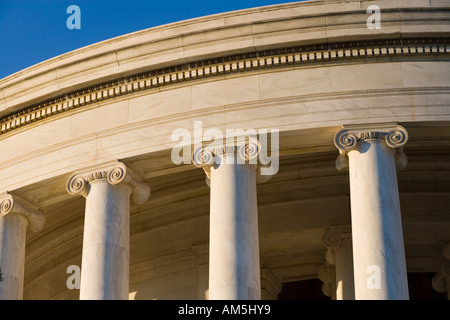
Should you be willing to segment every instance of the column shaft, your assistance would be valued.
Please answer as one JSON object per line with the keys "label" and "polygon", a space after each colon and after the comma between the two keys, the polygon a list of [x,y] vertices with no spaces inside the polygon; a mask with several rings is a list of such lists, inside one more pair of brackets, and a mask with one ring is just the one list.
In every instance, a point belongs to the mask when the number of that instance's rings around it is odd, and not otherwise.
{"label": "column shaft", "polygon": [[[408,299],[408,292],[406,268],[399,199],[395,160],[396,150],[389,147],[380,139],[361,140],[353,151],[349,152],[351,206],[355,283],[355,299]],[[372,285],[367,282],[373,280]]]}
{"label": "column shaft", "polygon": [[5,216],[0,216],[0,266],[3,280],[0,284],[0,300],[23,300],[24,263],[25,259],[25,251],[26,229],[28,223],[25,217],[19,214],[9,214]]}
{"label": "column shaft", "polygon": [[323,237],[323,243],[328,248],[325,255],[326,261],[330,264],[335,266],[335,292],[336,300],[355,300],[354,289],[354,283],[353,260],[351,226],[345,225],[343,226],[333,226],[328,228]]}
{"label": "column shaft", "polygon": [[222,163],[211,169],[210,242],[210,262],[209,299],[238,300],[252,300],[261,298],[260,279],[259,245],[256,188],[256,165],[250,164],[238,164],[235,160],[234,164]]}
{"label": "column shaft", "polygon": [[124,184],[118,185],[112,185],[105,179],[100,179],[91,182],[89,192],[86,199],[85,224],[83,246],[80,299],[93,300],[127,300],[129,291],[129,230],[130,200],[131,188]]}
{"label": "column shaft", "polygon": [[43,228],[46,218],[44,213],[35,205],[9,193],[0,196],[0,267],[3,279],[0,283],[0,300],[18,300],[23,299],[24,268],[25,262],[26,230],[28,224],[33,232],[37,232]]}
{"label": "column shaft", "polygon": [[353,260],[352,243],[351,238],[341,239],[341,243],[339,247],[335,249],[335,257],[336,279],[336,300],[355,300],[354,280],[353,265]]}
{"label": "column shaft", "polygon": [[122,162],[114,161],[114,162],[87,169],[71,176],[67,183],[67,190],[71,195],[80,194],[86,198],[86,204],[81,275],[80,300],[128,300],[129,290],[130,201],[140,205],[147,201],[151,192],[150,186],[144,182],[137,174],[130,170]]}

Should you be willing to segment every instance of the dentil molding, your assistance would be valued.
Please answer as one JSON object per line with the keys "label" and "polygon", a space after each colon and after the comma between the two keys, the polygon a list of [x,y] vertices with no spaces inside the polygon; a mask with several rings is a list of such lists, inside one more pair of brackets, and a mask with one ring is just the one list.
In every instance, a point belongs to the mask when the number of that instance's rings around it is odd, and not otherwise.
{"label": "dentil molding", "polygon": [[300,67],[318,64],[332,64],[372,59],[376,60],[385,59],[389,61],[394,58],[408,57],[408,61],[429,57],[434,60],[439,56],[450,55],[449,38],[417,38],[415,39],[393,39],[331,43],[262,51],[203,60],[170,67],[124,77],[71,92],[25,108],[4,116],[0,118],[0,135],[59,114],[100,102],[142,91],[154,91],[163,87],[195,80],[216,77],[230,74],[245,73],[290,67]]}

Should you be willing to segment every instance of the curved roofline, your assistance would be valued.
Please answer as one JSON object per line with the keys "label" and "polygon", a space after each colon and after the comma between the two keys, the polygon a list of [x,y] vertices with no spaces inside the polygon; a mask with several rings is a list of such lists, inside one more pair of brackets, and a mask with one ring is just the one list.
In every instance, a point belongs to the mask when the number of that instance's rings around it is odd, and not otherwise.
{"label": "curved roofline", "polygon": [[[90,50],[103,47],[105,45],[122,41],[126,39],[138,37],[153,32],[184,26],[188,24],[199,23],[221,18],[225,18],[229,16],[236,16],[240,14],[245,14],[263,11],[270,8],[276,9],[280,7],[288,8],[297,4],[297,2],[293,2],[289,3],[272,5],[243,9],[197,17],[169,23],[135,31],[87,45],[81,47],[47,59],[25,68],[5,77],[0,79],[0,87],[10,79],[32,71],[40,66],[52,63],[68,57],[75,56]],[[327,0],[308,0],[304,1],[298,1],[303,3],[312,2],[322,2]],[[341,2],[349,2],[347,1],[337,0]]]}
{"label": "curved roofline", "polygon": [[283,4],[240,10],[185,20],[134,32],[86,46],[39,63],[0,80],[0,117],[30,106],[64,94],[130,75],[206,59],[271,49],[278,49],[313,44],[326,44],[330,42],[376,39],[387,39],[420,36],[446,37],[450,35],[449,15],[438,14],[439,24],[431,18],[444,4],[433,5],[430,1],[416,0],[399,0],[394,4],[388,0],[381,0],[376,3],[384,9],[383,28],[378,31],[368,30],[366,26],[367,15],[365,8],[371,1],[311,0],[309,1]]}

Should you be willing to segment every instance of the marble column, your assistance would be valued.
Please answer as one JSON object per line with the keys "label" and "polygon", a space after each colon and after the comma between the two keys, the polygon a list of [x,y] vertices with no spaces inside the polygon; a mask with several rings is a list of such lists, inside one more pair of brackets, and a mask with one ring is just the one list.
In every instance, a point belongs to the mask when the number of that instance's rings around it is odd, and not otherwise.
{"label": "marble column", "polygon": [[446,260],[445,261],[435,276],[433,277],[432,281],[432,285],[433,289],[440,293],[447,292],[447,299],[450,300],[450,243],[449,243],[444,247],[443,252],[443,254]]}
{"label": "marble column", "polygon": [[81,275],[80,300],[127,300],[129,295],[129,241],[130,197],[137,205],[146,202],[150,195],[150,187],[138,176],[122,163],[114,161],[114,163],[80,172],[71,176],[67,184],[67,189],[70,194],[82,194],[86,199]]}
{"label": "marble column", "polygon": [[335,144],[340,153],[335,165],[340,169],[349,168],[353,251],[355,282],[355,300],[404,300],[409,298],[399,196],[396,171],[405,168],[407,161],[403,148],[408,139],[407,130],[398,124],[378,124],[380,125],[345,126],[335,135]]}
{"label": "marble column", "polygon": [[257,179],[257,158],[261,148],[257,140],[251,140],[248,144],[239,146],[220,146],[216,148],[199,148],[194,152],[193,159],[195,165],[204,169],[206,173],[210,188],[210,235],[209,258],[209,299],[214,300],[222,299],[227,300],[261,300],[258,222],[256,183]]}
{"label": "marble column", "polygon": [[323,244],[327,247],[326,260],[329,263],[335,266],[335,270],[336,274],[335,278],[336,282],[336,300],[355,300],[354,282],[353,261],[351,226],[337,226],[328,228],[323,237]]}
{"label": "marble column", "polygon": [[19,300],[23,299],[24,270],[26,237],[26,229],[29,224],[32,231],[36,232],[42,229],[45,223],[45,214],[36,206],[14,195],[8,193],[0,196],[0,268],[2,275],[2,279],[0,283],[0,300]]}

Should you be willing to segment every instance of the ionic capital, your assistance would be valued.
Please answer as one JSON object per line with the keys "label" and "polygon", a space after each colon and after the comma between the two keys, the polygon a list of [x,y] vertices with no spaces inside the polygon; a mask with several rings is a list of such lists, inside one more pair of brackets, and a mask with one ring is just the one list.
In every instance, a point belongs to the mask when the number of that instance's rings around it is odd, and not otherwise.
{"label": "ionic capital", "polygon": [[327,296],[333,298],[336,286],[336,271],[334,266],[326,262],[319,268],[318,273],[318,277],[323,283],[322,288],[322,292]]}
{"label": "ionic capital", "polygon": [[390,123],[386,124],[354,125],[343,126],[336,134],[334,138],[334,144],[339,150],[340,154],[336,161],[336,166],[338,170],[348,170],[348,162],[347,153],[355,149],[360,141],[372,141],[376,140],[385,142],[390,148],[397,149],[396,162],[397,170],[401,170],[405,168],[407,163],[406,155],[403,152],[403,146],[408,142],[408,132],[404,127],[395,123]]}
{"label": "ionic capital", "polygon": [[335,271],[335,267],[332,265],[326,262],[322,264],[318,271],[318,277],[321,281],[325,283],[329,283],[335,281],[336,277]]}
{"label": "ionic capital", "polygon": [[131,196],[132,201],[137,204],[141,204],[146,202],[150,196],[151,190],[149,185],[141,180],[143,179],[121,162],[114,162],[114,163],[99,167],[89,169],[75,174],[70,177],[67,183],[66,188],[68,192],[73,195],[80,194],[85,197],[87,197],[89,192],[90,186],[94,181],[106,181],[112,185],[118,185],[123,183],[130,187],[132,191]]}
{"label": "ionic capital", "polygon": [[335,250],[341,246],[343,240],[350,239],[352,238],[351,230],[351,226],[336,226],[332,227],[329,227],[325,232],[322,237],[322,241],[324,245],[327,249],[325,253],[325,261],[332,265],[335,265]]}
{"label": "ionic capital", "polygon": [[336,248],[340,246],[343,240],[347,239],[351,239],[352,236],[351,231],[351,227],[349,226],[343,226],[341,227],[329,227],[325,232],[322,239],[324,245],[328,248]]}
{"label": "ionic capital", "polygon": [[226,164],[251,164],[256,165],[255,168],[257,171],[257,182],[265,183],[272,177],[269,175],[261,175],[260,170],[269,161],[261,161],[260,157],[262,156],[261,149],[261,145],[258,139],[254,138],[250,138],[247,143],[235,145],[231,145],[213,144],[206,146],[197,147],[194,151],[192,157],[192,161],[194,165],[204,170],[207,176],[207,183],[209,183],[211,169],[223,163]]}
{"label": "ionic capital", "polygon": [[9,214],[17,214],[21,215],[25,217],[32,231],[36,232],[41,230],[45,224],[46,218],[45,214],[36,206],[25,200],[17,196],[13,195],[9,193],[7,193],[0,196],[0,216],[5,216]]}

